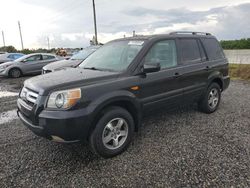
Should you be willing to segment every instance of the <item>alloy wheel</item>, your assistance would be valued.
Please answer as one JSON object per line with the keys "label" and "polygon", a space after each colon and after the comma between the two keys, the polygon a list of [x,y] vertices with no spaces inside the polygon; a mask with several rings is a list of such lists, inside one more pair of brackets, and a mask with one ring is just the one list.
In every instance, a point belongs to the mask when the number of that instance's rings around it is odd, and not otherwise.
{"label": "alloy wheel", "polygon": [[208,104],[211,109],[217,108],[216,107],[219,101],[219,93],[217,89],[215,88],[211,89],[211,90],[208,96]]}
{"label": "alloy wheel", "polygon": [[112,150],[116,149],[122,146],[125,142],[127,138],[128,134],[128,124],[126,120],[122,118],[117,118],[113,119],[107,123],[103,131],[102,137],[102,141],[105,147]]}

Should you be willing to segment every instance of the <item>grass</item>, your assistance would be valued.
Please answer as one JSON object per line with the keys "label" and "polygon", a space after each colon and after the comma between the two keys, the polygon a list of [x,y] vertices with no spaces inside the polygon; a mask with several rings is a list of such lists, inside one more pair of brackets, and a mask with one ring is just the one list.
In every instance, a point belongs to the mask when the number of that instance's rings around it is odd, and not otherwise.
{"label": "grass", "polygon": [[233,79],[237,79],[250,80],[250,64],[229,64],[229,74],[232,80]]}

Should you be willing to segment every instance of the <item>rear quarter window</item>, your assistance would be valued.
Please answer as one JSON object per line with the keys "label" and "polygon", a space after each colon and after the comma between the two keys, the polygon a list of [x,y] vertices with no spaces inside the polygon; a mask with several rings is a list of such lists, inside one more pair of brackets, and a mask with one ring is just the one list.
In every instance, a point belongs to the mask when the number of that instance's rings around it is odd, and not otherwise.
{"label": "rear quarter window", "polygon": [[203,44],[209,59],[210,60],[214,60],[221,59],[225,58],[223,51],[219,43],[216,39],[213,38],[209,39],[204,38],[203,40],[202,38],[202,42]]}

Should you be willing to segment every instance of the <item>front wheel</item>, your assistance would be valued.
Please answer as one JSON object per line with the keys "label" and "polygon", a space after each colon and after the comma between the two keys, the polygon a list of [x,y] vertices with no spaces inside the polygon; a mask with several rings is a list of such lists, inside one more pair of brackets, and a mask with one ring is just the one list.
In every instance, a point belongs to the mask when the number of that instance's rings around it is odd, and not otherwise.
{"label": "front wheel", "polygon": [[131,141],[133,136],[134,130],[134,122],[133,118],[130,113],[126,110],[120,107],[112,107],[104,111],[104,115],[101,117],[96,126],[90,137],[90,145],[92,150],[97,154],[105,158],[108,158],[113,157],[121,153],[127,148]]}
{"label": "front wheel", "polygon": [[217,110],[218,107],[220,103],[221,97],[221,90],[220,86],[216,83],[212,83],[208,88],[205,94],[201,100],[199,104],[199,109],[203,112],[208,113],[212,113]]}
{"label": "front wheel", "polygon": [[19,78],[22,74],[21,70],[17,69],[18,68],[14,68],[10,70],[9,75],[11,78]]}

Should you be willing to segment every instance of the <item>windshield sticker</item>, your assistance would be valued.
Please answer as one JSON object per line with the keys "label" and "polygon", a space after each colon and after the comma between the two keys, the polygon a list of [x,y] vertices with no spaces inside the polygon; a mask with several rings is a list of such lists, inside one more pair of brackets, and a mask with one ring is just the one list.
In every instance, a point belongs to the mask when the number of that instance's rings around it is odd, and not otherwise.
{"label": "windshield sticker", "polygon": [[131,41],[127,44],[130,45],[135,45],[139,46],[143,45],[144,41]]}

